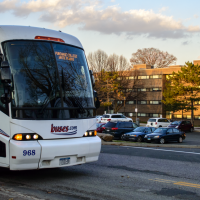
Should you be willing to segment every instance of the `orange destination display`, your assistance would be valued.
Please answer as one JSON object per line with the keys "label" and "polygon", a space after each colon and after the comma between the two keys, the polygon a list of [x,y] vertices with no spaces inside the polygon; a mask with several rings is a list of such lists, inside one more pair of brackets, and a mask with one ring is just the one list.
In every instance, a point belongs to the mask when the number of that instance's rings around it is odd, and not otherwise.
{"label": "orange destination display", "polygon": [[75,61],[73,60],[78,57],[77,56],[76,54],[65,53],[61,52],[55,52],[55,55],[57,55],[59,59],[64,60]]}

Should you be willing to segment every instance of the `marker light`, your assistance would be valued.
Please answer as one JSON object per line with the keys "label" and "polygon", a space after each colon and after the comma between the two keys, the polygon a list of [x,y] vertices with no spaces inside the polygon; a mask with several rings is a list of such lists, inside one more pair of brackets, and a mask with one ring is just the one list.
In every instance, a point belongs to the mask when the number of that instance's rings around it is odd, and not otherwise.
{"label": "marker light", "polygon": [[13,139],[18,140],[22,140],[22,134],[16,134]]}
{"label": "marker light", "polygon": [[94,131],[94,136],[98,135],[97,134],[97,130]]}
{"label": "marker light", "polygon": [[36,134],[34,136],[33,134],[33,139],[36,139],[37,140],[39,136]]}
{"label": "marker light", "polygon": [[29,140],[31,139],[31,135],[26,135],[26,139]]}
{"label": "marker light", "polygon": [[35,39],[42,40],[47,40],[54,41],[61,42],[65,43],[65,41],[59,38],[50,37],[44,36],[35,36]]}
{"label": "marker light", "polygon": [[89,135],[92,136],[92,132],[90,130]]}

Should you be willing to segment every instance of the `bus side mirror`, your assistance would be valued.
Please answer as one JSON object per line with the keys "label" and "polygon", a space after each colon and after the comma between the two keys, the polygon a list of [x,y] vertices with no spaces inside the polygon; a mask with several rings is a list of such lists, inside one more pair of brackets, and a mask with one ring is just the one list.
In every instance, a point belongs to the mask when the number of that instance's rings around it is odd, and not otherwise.
{"label": "bus side mirror", "polygon": [[1,62],[3,61],[3,55],[4,54],[0,53],[0,64],[1,66]]}
{"label": "bus side mirror", "polygon": [[1,82],[4,83],[11,83],[11,72],[10,67],[7,61],[2,61],[1,64]]}
{"label": "bus side mirror", "polygon": [[100,101],[99,101],[97,92],[94,90],[94,101],[96,109],[98,109],[100,106]]}
{"label": "bus side mirror", "polygon": [[93,73],[93,71],[91,70],[89,70],[92,83],[93,87],[95,84],[95,79]]}
{"label": "bus side mirror", "polygon": [[8,92],[7,94],[2,94],[1,99],[2,104],[7,104],[11,102],[11,96]]}

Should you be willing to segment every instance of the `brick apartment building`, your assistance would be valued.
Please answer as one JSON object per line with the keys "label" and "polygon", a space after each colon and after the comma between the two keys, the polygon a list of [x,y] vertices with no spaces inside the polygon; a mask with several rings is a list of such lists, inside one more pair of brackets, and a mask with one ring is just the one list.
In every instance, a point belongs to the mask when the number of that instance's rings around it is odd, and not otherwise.
{"label": "brick apartment building", "polygon": [[[149,118],[154,117],[165,117],[169,119],[173,118],[178,120],[185,119],[191,119],[191,112],[184,112],[182,116],[182,111],[174,113],[173,114],[164,110],[164,104],[160,101],[164,99],[162,94],[165,87],[166,77],[174,72],[178,72],[182,65],[174,65],[167,68],[154,68],[149,65],[143,64],[134,65],[130,71],[126,71],[126,79],[130,79],[130,84],[124,92],[131,90],[133,99],[126,99],[117,103],[122,104],[121,108],[118,112],[123,114],[129,117],[132,117],[135,122],[136,116],[135,108],[137,108],[137,116],[142,122],[146,122]],[[200,106],[199,109],[194,112],[195,125],[200,124]],[[100,107],[97,111],[98,115],[105,113],[104,108]],[[200,60],[196,60],[192,63],[200,65]],[[131,82],[134,82],[135,88],[131,87]]]}

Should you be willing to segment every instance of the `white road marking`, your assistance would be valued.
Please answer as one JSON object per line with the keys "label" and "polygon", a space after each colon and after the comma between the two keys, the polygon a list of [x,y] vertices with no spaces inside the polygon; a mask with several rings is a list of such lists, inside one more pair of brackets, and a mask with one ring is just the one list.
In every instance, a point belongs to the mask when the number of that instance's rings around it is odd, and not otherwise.
{"label": "white road marking", "polygon": [[193,154],[200,155],[200,153],[193,152],[179,151],[173,150],[159,149],[150,148],[140,147],[136,147],[126,146],[122,146],[124,147],[133,148],[144,149],[151,150],[160,151],[173,152],[178,153]]}

